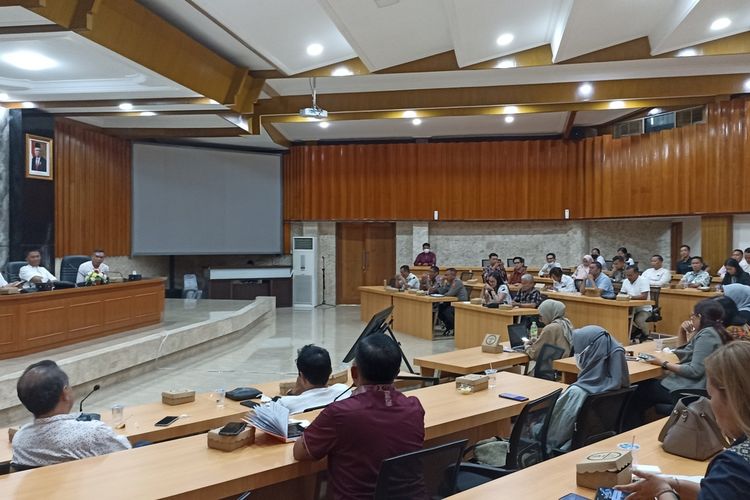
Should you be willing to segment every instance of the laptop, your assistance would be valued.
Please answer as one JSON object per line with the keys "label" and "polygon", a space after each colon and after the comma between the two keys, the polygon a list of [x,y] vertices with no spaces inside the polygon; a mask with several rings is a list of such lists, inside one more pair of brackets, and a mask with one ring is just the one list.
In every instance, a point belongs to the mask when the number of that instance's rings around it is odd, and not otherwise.
{"label": "laptop", "polygon": [[524,351],[524,345],[527,338],[527,330],[525,325],[521,324],[512,324],[508,326],[508,334],[510,342],[511,349],[515,351]]}

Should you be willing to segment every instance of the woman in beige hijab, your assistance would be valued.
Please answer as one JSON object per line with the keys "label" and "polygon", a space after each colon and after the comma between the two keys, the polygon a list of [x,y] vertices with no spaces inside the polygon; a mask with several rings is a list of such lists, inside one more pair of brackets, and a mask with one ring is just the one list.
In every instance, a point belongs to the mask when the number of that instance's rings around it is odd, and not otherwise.
{"label": "woman in beige hijab", "polygon": [[538,309],[541,320],[545,325],[536,341],[530,344],[526,348],[526,352],[530,359],[535,360],[544,344],[551,344],[563,348],[565,351],[562,357],[569,357],[571,349],[573,325],[565,316],[565,306],[562,302],[551,299],[547,299],[541,303]]}

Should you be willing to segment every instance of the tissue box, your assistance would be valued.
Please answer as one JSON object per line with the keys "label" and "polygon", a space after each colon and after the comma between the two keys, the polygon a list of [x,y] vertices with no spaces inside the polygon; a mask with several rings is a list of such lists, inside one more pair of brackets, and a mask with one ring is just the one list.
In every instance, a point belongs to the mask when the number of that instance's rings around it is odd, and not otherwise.
{"label": "tissue box", "polygon": [[168,405],[173,406],[188,403],[195,401],[195,391],[191,390],[183,389],[181,390],[174,390],[166,391],[162,392],[162,403]]}
{"label": "tissue box", "polygon": [[456,387],[458,388],[463,385],[464,386],[468,386],[470,388],[470,392],[477,392],[488,389],[489,376],[485,375],[474,374],[470,374],[459,377],[455,379]]}
{"label": "tissue box", "polygon": [[631,297],[629,295],[622,293],[616,295],[616,300],[621,301],[627,301],[631,300]]}
{"label": "tissue box", "polygon": [[328,381],[328,385],[338,384],[339,383],[344,384],[348,384],[349,378],[349,373],[348,368],[339,372],[332,373]]}
{"label": "tissue box", "polygon": [[482,303],[482,298],[472,298],[471,300],[470,298],[470,303],[476,305],[481,305]]}
{"label": "tissue box", "polygon": [[225,451],[232,451],[245,446],[253,444],[255,440],[255,428],[248,425],[241,433],[235,436],[225,436],[219,435],[220,428],[213,429],[207,433],[207,443],[209,448]]}
{"label": "tissue box", "polygon": [[598,288],[589,287],[585,287],[583,295],[589,297],[600,297],[602,292],[602,290]]}
{"label": "tissue box", "polygon": [[283,396],[288,394],[290,390],[294,389],[296,386],[296,382],[294,381],[288,381],[286,382],[281,382],[279,385],[279,395]]}
{"label": "tissue box", "polygon": [[12,288],[0,288],[0,295],[7,295],[20,294],[20,289],[14,287]]}
{"label": "tissue box", "polygon": [[601,487],[613,487],[619,484],[627,484],[631,482],[631,476],[632,456],[630,451],[614,450],[593,453],[587,456],[585,460],[576,464],[576,485],[596,490]]}

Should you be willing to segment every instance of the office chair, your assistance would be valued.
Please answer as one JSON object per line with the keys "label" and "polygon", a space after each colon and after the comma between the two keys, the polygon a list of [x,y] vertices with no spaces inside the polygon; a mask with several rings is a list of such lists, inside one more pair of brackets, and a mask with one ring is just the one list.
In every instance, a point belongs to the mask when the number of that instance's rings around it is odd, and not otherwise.
{"label": "office chair", "polygon": [[537,378],[554,381],[557,379],[557,373],[553,366],[553,360],[561,359],[565,352],[564,348],[551,344],[544,344],[541,348],[534,367],[534,377]]}
{"label": "office chair", "polygon": [[77,275],[79,266],[83,263],[90,260],[90,256],[78,255],[64,256],[61,262],[59,280],[62,281],[69,282],[77,284]]}
{"label": "office chair", "polygon": [[27,264],[25,261],[9,261],[6,265],[6,281],[10,282],[14,282],[19,280],[19,272],[21,268]]}
{"label": "office chair", "polygon": [[652,323],[652,333],[656,333],[656,323],[663,319],[660,313],[661,309],[660,308],[659,303],[661,288],[657,286],[650,286],[650,294],[649,298],[655,303],[652,307],[651,313],[648,318],[645,319],[645,322]]}

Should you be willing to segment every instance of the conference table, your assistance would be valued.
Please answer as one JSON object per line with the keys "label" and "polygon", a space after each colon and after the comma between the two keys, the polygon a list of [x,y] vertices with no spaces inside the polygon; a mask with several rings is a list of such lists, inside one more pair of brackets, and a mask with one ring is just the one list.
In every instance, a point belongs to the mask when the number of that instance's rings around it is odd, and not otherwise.
{"label": "conference table", "polygon": [[[326,461],[298,462],[293,459],[292,446],[258,431],[255,443],[229,453],[207,448],[205,434],[178,439],[140,448],[12,474],[0,477],[0,498],[28,499],[47,498],[82,500],[92,498],[176,498],[185,499],[224,498],[253,489],[253,498],[311,498],[315,483],[315,474],[325,469]],[[524,395],[533,400],[566,386],[562,384],[504,372],[497,374],[497,386],[493,389],[465,395],[457,392],[454,384],[444,384],[411,391],[406,395],[418,397],[425,410],[425,446],[431,446],[467,437],[471,442],[498,434],[507,434],[510,418],[518,415],[526,403],[498,398],[499,392],[512,392]],[[298,415],[312,420],[320,411]]]}
{"label": "conference table", "polygon": [[670,454],[663,450],[658,440],[658,436],[667,419],[665,418],[640,427],[521,470],[450,497],[453,500],[492,500],[505,497],[512,491],[512,498],[527,499],[558,499],[570,493],[575,493],[586,498],[593,498],[596,491],[576,485],[576,464],[592,454],[598,452],[616,450],[621,443],[629,444],[634,440],[640,447],[635,456],[636,464],[659,466],[663,474],[687,476],[704,476],[709,461],[697,461]]}
{"label": "conference table", "polygon": [[95,286],[64,289],[42,292],[0,295],[0,359],[16,357],[154,324],[161,322],[164,309],[164,280],[159,278]]}
{"label": "conference table", "polygon": [[508,326],[517,322],[524,316],[537,316],[539,311],[535,308],[525,308],[515,307],[510,309],[490,308],[468,302],[455,302],[451,305],[455,311],[455,345],[457,349],[462,349],[481,345],[485,335],[489,333],[498,334],[504,342],[509,340],[507,330]]}
{"label": "conference table", "polygon": [[653,301],[647,300],[624,300],[624,301],[605,299],[598,297],[585,296],[579,293],[569,293],[548,291],[544,294],[549,298],[563,302],[566,307],[566,317],[571,321],[575,328],[580,328],[587,325],[598,325],[604,328],[623,345],[628,345],[630,341],[630,333],[634,307],[653,305]]}
{"label": "conference table", "polygon": [[704,299],[717,297],[724,295],[720,292],[714,291],[703,291],[696,289],[662,288],[660,293],[659,304],[661,311],[662,320],[657,325],[657,331],[673,335],[677,334],[683,321],[688,320],[693,311],[693,308],[696,303]]}
{"label": "conference table", "polygon": [[[506,352],[496,353],[482,352],[481,346],[414,358],[413,363],[420,368],[421,376],[434,377],[461,375],[484,372],[484,370],[492,368],[502,370],[518,365],[523,365],[529,363],[529,358],[526,354],[517,352]],[[508,342],[504,343],[507,347]]]}

